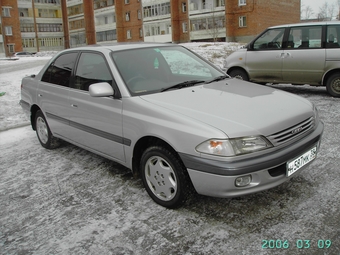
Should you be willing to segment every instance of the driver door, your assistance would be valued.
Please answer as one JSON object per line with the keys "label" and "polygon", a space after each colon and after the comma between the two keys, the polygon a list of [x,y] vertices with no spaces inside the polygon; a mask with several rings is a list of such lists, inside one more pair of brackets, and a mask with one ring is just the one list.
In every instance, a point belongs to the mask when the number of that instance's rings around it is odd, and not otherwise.
{"label": "driver door", "polygon": [[254,41],[247,52],[246,59],[246,64],[252,81],[262,82],[266,82],[281,81],[282,79],[283,52],[284,52],[282,47],[285,28],[268,29]]}
{"label": "driver door", "polygon": [[113,77],[104,56],[100,54],[89,52],[82,52],[80,56],[75,75],[74,81],[71,85],[69,96],[70,107],[69,111],[70,121],[70,125],[72,132],[70,136],[72,140],[91,151],[104,156],[111,158],[119,162],[125,162],[124,145],[126,145],[126,141],[123,137],[122,122],[122,103],[121,99],[116,99],[112,97],[91,97],[88,91],[90,85],[99,82],[108,82],[112,87],[113,81]]}

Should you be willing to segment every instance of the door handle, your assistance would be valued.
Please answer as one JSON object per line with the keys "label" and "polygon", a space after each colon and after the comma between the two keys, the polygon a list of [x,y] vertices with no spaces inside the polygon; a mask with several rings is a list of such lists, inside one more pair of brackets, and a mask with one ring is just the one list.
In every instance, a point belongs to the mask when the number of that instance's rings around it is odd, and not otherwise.
{"label": "door handle", "polygon": [[78,106],[74,104],[71,104],[72,107],[77,108]]}
{"label": "door handle", "polygon": [[42,97],[42,94],[38,94],[38,97]]}
{"label": "door handle", "polygon": [[288,53],[280,53],[280,58],[286,58],[291,57],[292,59],[292,57],[291,53],[287,52]]}

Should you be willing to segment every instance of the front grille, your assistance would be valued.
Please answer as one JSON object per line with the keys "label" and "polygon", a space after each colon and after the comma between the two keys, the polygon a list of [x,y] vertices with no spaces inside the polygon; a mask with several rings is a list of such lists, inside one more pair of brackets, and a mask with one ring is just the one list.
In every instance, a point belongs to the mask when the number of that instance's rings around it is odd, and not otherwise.
{"label": "front grille", "polygon": [[271,135],[267,137],[272,143],[275,146],[282,144],[302,135],[313,129],[315,125],[314,117],[312,117],[300,123],[289,128],[276,133]]}

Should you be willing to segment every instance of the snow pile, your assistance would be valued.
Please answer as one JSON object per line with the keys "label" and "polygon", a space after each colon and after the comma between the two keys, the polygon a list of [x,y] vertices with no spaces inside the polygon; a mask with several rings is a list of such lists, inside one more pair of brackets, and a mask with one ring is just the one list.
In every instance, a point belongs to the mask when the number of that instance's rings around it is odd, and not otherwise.
{"label": "snow pile", "polygon": [[214,43],[208,42],[204,43],[190,43],[180,44],[191,50],[195,52],[212,63],[222,68],[223,67],[223,63],[227,56],[228,56],[233,52],[241,48],[244,44],[229,42],[231,43],[219,42]]}
{"label": "snow pile", "polygon": [[34,55],[37,57],[52,57],[58,53],[58,51],[45,51],[43,52],[39,52]]}

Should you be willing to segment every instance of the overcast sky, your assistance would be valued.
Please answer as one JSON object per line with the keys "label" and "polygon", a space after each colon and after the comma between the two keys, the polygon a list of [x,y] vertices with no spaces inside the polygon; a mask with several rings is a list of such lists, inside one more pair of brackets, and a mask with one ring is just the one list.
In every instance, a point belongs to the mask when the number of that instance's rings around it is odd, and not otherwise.
{"label": "overcast sky", "polygon": [[309,6],[313,9],[314,15],[312,16],[316,16],[320,11],[320,7],[326,3],[330,4],[334,4],[337,8],[336,2],[337,4],[337,0],[301,0],[301,11],[304,7]]}

